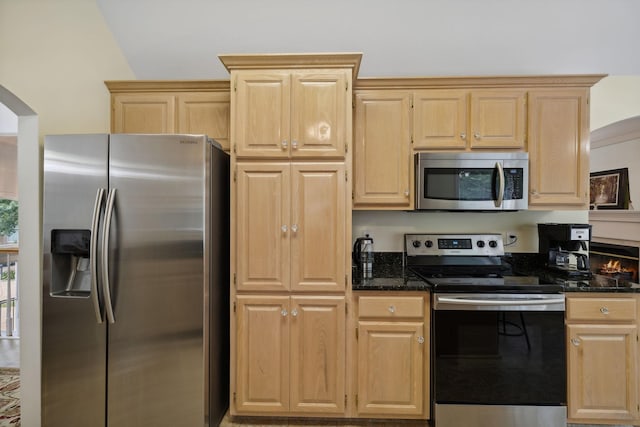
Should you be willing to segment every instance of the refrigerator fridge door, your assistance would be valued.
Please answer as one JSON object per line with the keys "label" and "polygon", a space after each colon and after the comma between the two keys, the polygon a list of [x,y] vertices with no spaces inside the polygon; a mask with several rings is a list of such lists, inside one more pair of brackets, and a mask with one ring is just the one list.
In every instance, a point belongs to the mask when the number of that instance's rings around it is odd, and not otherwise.
{"label": "refrigerator fridge door", "polygon": [[44,152],[43,228],[42,356],[42,425],[48,427],[79,427],[104,425],[106,378],[106,323],[100,323],[103,315],[96,286],[97,234],[96,229],[101,201],[101,191],[107,188],[108,135],[65,135],[45,137]]}
{"label": "refrigerator fridge door", "polygon": [[205,418],[205,367],[203,318],[205,289],[208,284],[204,260],[207,256],[204,247],[206,190],[209,163],[206,137],[178,135],[112,135],[110,142],[110,186],[115,195],[111,228],[103,233],[108,242],[104,256],[108,260],[108,272],[114,323],[109,323],[107,425],[113,427],[144,426],[202,426]]}

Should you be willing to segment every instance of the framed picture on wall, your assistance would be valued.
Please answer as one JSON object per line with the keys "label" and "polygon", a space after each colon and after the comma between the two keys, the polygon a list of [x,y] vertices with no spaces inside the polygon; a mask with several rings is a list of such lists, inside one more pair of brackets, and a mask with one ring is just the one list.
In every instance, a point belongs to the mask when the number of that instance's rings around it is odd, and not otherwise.
{"label": "framed picture on wall", "polygon": [[628,168],[617,169],[590,173],[590,209],[629,209],[629,191]]}

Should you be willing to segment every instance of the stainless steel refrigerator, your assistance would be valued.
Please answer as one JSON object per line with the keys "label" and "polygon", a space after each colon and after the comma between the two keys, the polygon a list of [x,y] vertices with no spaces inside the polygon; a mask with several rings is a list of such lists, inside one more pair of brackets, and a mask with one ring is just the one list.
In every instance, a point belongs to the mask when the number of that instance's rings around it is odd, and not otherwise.
{"label": "stainless steel refrigerator", "polygon": [[155,135],[98,134],[45,136],[44,150],[42,356],[42,423],[44,427],[217,426],[228,406],[229,158],[214,141],[198,135]]}

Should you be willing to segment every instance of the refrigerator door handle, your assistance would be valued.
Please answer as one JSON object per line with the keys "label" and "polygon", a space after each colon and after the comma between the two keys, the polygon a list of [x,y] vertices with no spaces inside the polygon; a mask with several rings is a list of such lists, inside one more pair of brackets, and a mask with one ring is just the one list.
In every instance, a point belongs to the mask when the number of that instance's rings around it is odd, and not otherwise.
{"label": "refrigerator door handle", "polygon": [[98,231],[100,215],[105,191],[104,187],[97,190],[94,206],[91,225],[90,250],[90,256],[91,292],[91,297],[93,304],[97,322],[99,324],[103,323],[102,309],[101,307],[98,286],[98,280],[97,276],[98,272],[97,263],[98,265],[98,254],[97,250],[98,244]]}
{"label": "refrigerator door handle", "polygon": [[109,323],[115,323],[115,319],[114,314],[111,296],[109,278],[109,239],[114,203],[115,203],[116,189],[112,187],[109,191],[106,204],[105,217],[103,232],[102,251],[102,266],[103,278],[102,282],[106,313],[107,317]]}

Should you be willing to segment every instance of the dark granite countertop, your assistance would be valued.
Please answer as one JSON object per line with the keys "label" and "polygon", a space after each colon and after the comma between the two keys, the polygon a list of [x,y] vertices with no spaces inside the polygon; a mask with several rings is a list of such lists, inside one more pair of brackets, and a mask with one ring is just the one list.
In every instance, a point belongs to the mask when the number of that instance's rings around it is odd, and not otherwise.
{"label": "dark granite countertop", "polygon": [[369,279],[362,278],[360,270],[353,268],[352,273],[352,290],[357,291],[378,291],[382,290],[403,291],[428,291],[432,286],[408,270],[403,267],[403,253],[389,252],[374,252],[373,278]]}
{"label": "dark granite countertop", "polygon": [[[432,286],[404,267],[403,254],[398,252],[377,252],[374,254],[373,279],[363,279],[359,270],[354,267],[352,273],[352,290],[357,291],[430,291]],[[564,283],[564,291],[568,293],[592,292],[601,293],[640,293],[640,284],[627,282],[618,282],[601,277],[595,277],[587,281],[576,281]],[[532,261],[536,254],[513,254],[504,259],[516,266],[511,273],[514,280],[519,276],[539,276],[543,280],[539,271],[539,266]]]}
{"label": "dark granite countertop", "polygon": [[564,289],[565,293],[578,293],[582,292],[603,293],[640,293],[640,284],[628,282],[614,286],[608,286],[597,282],[595,278],[588,281],[582,281],[569,283],[564,285]]}

